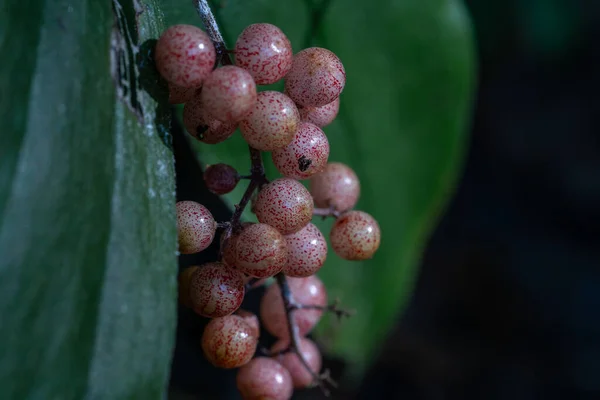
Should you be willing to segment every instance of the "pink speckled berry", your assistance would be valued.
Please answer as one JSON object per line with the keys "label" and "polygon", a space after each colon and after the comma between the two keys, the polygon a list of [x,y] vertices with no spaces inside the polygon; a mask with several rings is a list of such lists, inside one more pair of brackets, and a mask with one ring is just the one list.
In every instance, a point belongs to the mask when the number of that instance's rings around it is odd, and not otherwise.
{"label": "pink speckled berry", "polygon": [[199,252],[205,249],[211,244],[215,234],[216,228],[216,223],[212,215],[208,209],[201,204],[191,201],[181,201],[176,203],[179,251],[183,254],[191,254]]}
{"label": "pink speckled berry", "polygon": [[170,83],[169,82],[168,88],[169,86],[169,100],[168,98],[170,104],[182,104],[192,100],[195,96],[198,89],[196,88],[185,88],[179,87]]}
{"label": "pink speckled berry", "polygon": [[251,312],[244,309],[238,309],[234,314],[243,318],[246,323],[250,326],[252,331],[252,335],[259,339],[260,335],[260,323],[257,315]]}
{"label": "pink speckled berry", "polygon": [[274,83],[283,78],[291,68],[292,64],[293,54],[292,48],[290,42],[284,33],[276,26],[266,23],[258,23],[247,26],[239,36],[236,42],[235,49],[235,53],[236,65],[248,71],[253,77],[256,83],[260,85],[265,85]]}
{"label": "pink speckled berry", "polygon": [[239,369],[236,378],[236,385],[241,395],[243,400],[288,400],[292,397],[293,391],[293,385],[291,376],[287,369],[283,367],[280,363],[270,358],[264,357],[257,357]]}
{"label": "pink speckled berry", "polygon": [[173,25],[163,32],[156,45],[155,54],[156,65],[159,72],[168,82],[183,88],[199,88],[207,76],[211,73],[216,61],[216,54],[215,49],[208,35],[197,27],[190,25]]}
{"label": "pink speckled berry", "polygon": [[327,163],[330,149],[328,140],[324,133],[320,128],[313,124],[305,122],[301,122],[294,138],[286,147],[273,151],[272,156],[274,164],[280,173],[285,176],[296,179],[305,179],[323,170]]}
{"label": "pink speckled berry", "polygon": [[204,107],[200,96],[196,96],[184,105],[183,114],[183,122],[189,134],[201,142],[208,144],[216,144],[222,142],[232,136],[238,125],[234,122],[223,122],[218,120],[208,113],[206,107]]}
{"label": "pink speckled berry", "polygon": [[251,75],[245,69],[230,65],[215,69],[208,77],[204,83],[201,94],[201,100],[208,113],[220,121],[229,122],[238,122],[245,118],[252,109],[256,101],[257,97],[256,85]]}
{"label": "pink speckled berry", "polygon": [[213,193],[221,195],[231,192],[236,186],[240,178],[236,169],[229,165],[223,163],[219,163],[208,166],[205,170],[203,176],[207,188]]}
{"label": "pink speckled berry", "polygon": [[262,278],[273,276],[282,270],[287,261],[287,247],[285,239],[281,233],[273,227],[263,223],[248,225],[241,231],[235,240],[235,267],[241,271],[253,277]]}
{"label": "pink speckled berry", "polygon": [[309,223],[299,231],[285,236],[288,252],[288,261],[283,270],[285,275],[293,277],[306,277],[315,274],[323,265],[326,259],[327,253],[327,244],[325,239],[318,227],[311,223]]}
{"label": "pink speckled berry", "polygon": [[306,188],[296,180],[288,178],[279,178],[264,186],[258,195],[254,207],[254,211],[259,221],[275,228],[284,235],[294,233],[298,231],[308,224],[312,218],[314,206],[312,197]]}
{"label": "pink speckled berry", "polygon": [[192,309],[192,305],[190,297],[190,285],[191,279],[194,273],[199,267],[197,266],[193,266],[185,269],[179,274],[178,281],[178,296],[179,302],[183,305]]}
{"label": "pink speckled berry", "polygon": [[[268,331],[273,335],[281,339],[289,340],[289,333],[284,305],[278,285],[270,285],[261,299],[260,308],[260,317],[264,327]],[[286,278],[293,297],[296,303],[304,305],[314,305],[324,307],[327,303],[327,296],[325,287],[321,280],[315,275],[304,278]],[[323,311],[318,309],[298,309],[293,312],[293,318],[298,327],[300,336],[304,336],[311,331],[321,318]]]}
{"label": "pink speckled berry", "polygon": [[246,321],[242,317],[235,315],[228,315],[228,316],[212,319],[206,326],[203,332],[201,346],[205,356],[210,363],[217,367],[229,369],[239,367],[249,362],[252,358],[256,350],[258,338],[253,335],[253,330]]}
{"label": "pink speckled berry", "polygon": [[323,48],[313,47],[302,50],[294,56],[292,67],[285,79],[285,89],[289,97],[297,104],[302,107],[321,107],[332,102],[339,96],[343,89],[345,84],[345,70],[339,58],[332,52]]}
{"label": "pink speckled berry", "polygon": [[310,182],[310,191],[314,199],[315,207],[326,208],[332,207],[339,211],[345,211],[354,207],[358,200],[360,193],[360,185],[358,177],[351,168],[344,164],[336,162],[332,162],[327,164],[323,171],[311,177]]}
{"label": "pink speckled berry", "polygon": [[323,106],[317,107],[308,107],[300,108],[299,110],[302,121],[309,122],[322,128],[330,124],[336,117],[338,113],[339,109],[339,97],[333,101]]}
{"label": "pink speckled berry", "polygon": [[330,239],[332,247],[335,253],[343,259],[352,260],[363,260],[371,258],[380,246],[380,228],[376,220],[370,215],[361,211],[349,211],[338,218],[333,225],[330,232]]}
{"label": "pink speckled berry", "polygon": [[[286,353],[275,355],[274,358],[280,362],[289,372],[292,378],[294,388],[301,389],[313,384],[313,375],[306,368],[300,360],[298,356],[295,352],[286,352]],[[314,342],[306,338],[300,338],[299,349],[301,354],[313,373],[318,375],[321,369],[322,363],[322,358],[319,350]],[[280,353],[289,347],[289,340],[279,340],[272,346],[271,351],[274,354]]]}
{"label": "pink speckled berry", "polygon": [[194,311],[200,315],[212,318],[225,316],[233,313],[239,308],[244,298],[245,290],[242,274],[238,271],[233,269],[222,263],[218,262],[211,262],[201,266],[193,273],[190,283],[190,298]]}
{"label": "pink speckled berry", "polygon": [[246,118],[240,122],[240,129],[244,138],[249,145],[261,151],[272,151],[284,147],[290,143],[296,133],[300,119],[300,115],[296,106],[292,100],[284,94],[274,91],[263,91],[258,94],[256,103]]}

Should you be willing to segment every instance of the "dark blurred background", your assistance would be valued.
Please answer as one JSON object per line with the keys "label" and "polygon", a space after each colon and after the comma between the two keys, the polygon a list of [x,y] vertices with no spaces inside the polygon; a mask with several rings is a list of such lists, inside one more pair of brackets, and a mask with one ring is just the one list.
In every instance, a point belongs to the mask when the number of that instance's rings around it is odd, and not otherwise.
{"label": "dark blurred background", "polygon": [[479,59],[479,82],[470,151],[457,193],[427,247],[413,300],[386,345],[358,395],[359,399],[386,398],[435,400],[448,399],[600,399],[600,102],[597,97],[600,89],[600,0],[472,0],[467,2],[475,26]]}
{"label": "dark blurred background", "polygon": [[[467,2],[475,26],[479,59],[479,81],[469,155],[455,196],[433,235],[424,256],[415,295],[386,343],[382,343],[381,354],[358,391],[339,390],[333,398],[431,400],[476,399],[600,399],[600,150],[600,102],[597,98],[600,92],[600,0],[472,0]],[[203,329],[198,320],[182,310],[172,376],[172,392],[203,393],[203,398],[235,397],[234,375],[204,366],[202,379],[198,375],[198,363],[204,365],[196,341]],[[178,177],[181,198],[194,198],[180,182],[196,175],[183,159],[193,160],[175,136],[176,154],[181,170],[193,175]],[[328,364],[337,374],[343,370],[343,363],[328,359]],[[299,393],[299,398],[321,398],[317,391]],[[219,378],[225,385],[204,385]],[[183,264],[192,264],[199,260],[183,259]],[[259,292],[247,301],[256,302]],[[211,210],[220,207],[216,200]]]}

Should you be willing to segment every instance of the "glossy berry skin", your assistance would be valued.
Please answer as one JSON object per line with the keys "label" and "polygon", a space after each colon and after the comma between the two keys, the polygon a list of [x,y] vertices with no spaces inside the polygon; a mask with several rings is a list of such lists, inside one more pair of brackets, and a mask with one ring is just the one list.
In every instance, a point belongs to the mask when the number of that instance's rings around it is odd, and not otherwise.
{"label": "glossy berry skin", "polygon": [[231,137],[237,128],[237,124],[233,122],[222,122],[211,116],[203,105],[200,96],[196,96],[184,105],[183,114],[183,122],[186,129],[191,136],[200,141],[207,144],[215,144],[220,143]]}
{"label": "glossy berry skin", "polygon": [[[261,299],[260,308],[260,319],[265,329],[275,336],[281,339],[289,340],[289,334],[284,306],[278,285],[270,285]],[[291,292],[295,301],[300,304],[307,305],[327,306],[327,296],[325,287],[321,280],[315,275],[304,278],[286,278]],[[293,317],[295,322],[298,327],[300,336],[304,336],[311,331],[321,318],[323,311],[315,309],[301,309],[293,311]]]}
{"label": "glossy berry skin", "polygon": [[258,195],[254,207],[254,211],[259,221],[275,228],[284,235],[294,233],[300,230],[310,222],[314,208],[313,200],[307,189],[300,183],[294,179],[286,178],[281,178],[275,180],[264,186]]}
{"label": "glossy berry skin", "polygon": [[313,124],[305,122],[301,122],[294,138],[286,147],[273,151],[272,156],[273,162],[280,173],[285,176],[296,179],[305,179],[323,170],[327,163],[330,149],[328,140],[324,133],[320,128]]}
{"label": "glossy berry skin", "polygon": [[239,175],[235,168],[229,165],[221,163],[214,164],[207,167],[204,172],[203,177],[209,191],[218,195],[221,195],[229,193],[234,189],[239,181]]}
{"label": "glossy berry skin", "polygon": [[204,354],[208,361],[213,365],[220,368],[230,369],[239,367],[249,362],[252,358],[256,350],[257,344],[257,337],[254,336],[252,328],[246,323],[242,317],[235,315],[228,315],[228,316],[212,319],[205,327],[202,337],[201,346]]}
{"label": "glossy berry skin", "polygon": [[265,357],[257,357],[239,369],[236,378],[236,385],[241,395],[243,400],[287,400],[291,398],[293,393],[293,386],[292,379],[288,370],[279,363],[273,359]]}
{"label": "glossy berry skin", "polygon": [[170,83],[169,84],[169,104],[182,104],[192,100],[195,96],[198,89],[196,88],[185,88],[179,87]]}
{"label": "glossy berry skin", "polygon": [[360,193],[360,186],[359,179],[351,168],[344,164],[336,162],[332,162],[327,164],[323,171],[311,177],[310,182],[310,191],[314,199],[315,206],[321,208],[327,208],[332,207],[336,210],[341,211],[346,211],[354,207],[358,200]]}
{"label": "glossy berry skin", "polygon": [[193,273],[190,283],[190,298],[194,311],[202,316],[212,318],[221,317],[232,314],[239,308],[244,298],[245,293],[245,289],[242,275],[239,271],[235,270],[220,262],[211,262],[201,266]]}
{"label": "glossy berry skin", "polygon": [[282,93],[274,91],[263,91],[258,94],[257,100],[252,109],[245,119],[240,122],[240,129],[243,137],[250,146],[262,151],[271,151],[282,148],[289,144],[292,140],[297,131],[300,120],[300,114],[295,104],[289,97]]}
{"label": "glossy berry skin", "polygon": [[253,77],[256,83],[260,85],[265,85],[275,83],[284,77],[292,67],[293,53],[290,42],[285,34],[277,27],[273,25],[265,23],[258,23],[250,25],[239,35],[235,45],[235,53],[236,65],[248,71]]}
{"label": "glossy berry skin", "polygon": [[201,204],[191,201],[181,201],[176,203],[178,235],[179,252],[183,254],[190,254],[197,253],[205,249],[211,244],[215,234],[216,228],[216,222],[208,209]]}
{"label": "glossy berry skin", "polygon": [[178,281],[178,297],[180,304],[192,309],[192,305],[190,297],[190,286],[191,278],[196,270],[200,267],[196,266],[192,266],[185,269],[179,274]]}
{"label": "glossy berry skin", "polygon": [[305,122],[309,122],[317,126],[322,128],[330,124],[336,117],[339,111],[339,97],[333,101],[323,106],[317,107],[305,107],[299,109],[301,120]]}
{"label": "glossy berry skin", "polygon": [[348,260],[363,260],[370,259],[378,249],[380,244],[380,228],[376,220],[370,214],[360,211],[350,211],[343,214],[336,220],[331,229],[330,236],[330,242],[335,253],[342,258]]}
{"label": "glossy berry skin", "polygon": [[230,65],[215,69],[207,78],[202,88],[201,95],[201,100],[207,112],[219,121],[230,122],[238,122],[246,117],[256,102],[257,96],[256,85],[251,75],[245,69]]}
{"label": "glossy berry skin", "polygon": [[288,252],[288,260],[283,270],[284,274],[291,277],[306,277],[315,274],[323,265],[327,256],[327,242],[317,226],[312,223],[309,223],[299,231],[285,236]]}
{"label": "glossy berry skin", "polygon": [[183,88],[199,88],[205,79],[211,72],[215,64],[216,58],[215,49],[208,35],[199,28],[191,25],[173,25],[163,32],[156,45],[155,54],[156,65],[159,72],[168,82]]}
{"label": "glossy berry skin", "polygon": [[238,234],[235,240],[235,267],[246,274],[258,278],[264,278],[273,276],[282,270],[287,261],[287,247],[285,239],[279,231],[270,225],[260,223],[247,226]]}
{"label": "glossy berry skin", "polygon": [[332,52],[323,48],[313,47],[302,50],[294,56],[292,67],[285,79],[285,89],[287,94],[295,103],[301,107],[321,107],[334,101],[341,93],[345,84],[345,70],[339,58]]}
{"label": "glossy berry skin", "polygon": [[[292,378],[294,388],[298,389],[305,388],[313,383],[313,376],[304,366],[295,352],[288,352],[273,356],[273,358],[280,362],[289,372]],[[322,358],[319,350],[315,343],[309,339],[302,337],[299,343],[300,352],[312,371],[318,375],[322,366]],[[286,350],[289,346],[289,340],[279,340],[271,347],[271,352],[275,354]]]}
{"label": "glossy berry skin", "polygon": [[251,312],[244,309],[238,309],[235,313],[235,315],[239,316],[244,319],[244,320],[251,328],[251,334],[257,338],[261,337],[260,336],[260,323],[257,315]]}

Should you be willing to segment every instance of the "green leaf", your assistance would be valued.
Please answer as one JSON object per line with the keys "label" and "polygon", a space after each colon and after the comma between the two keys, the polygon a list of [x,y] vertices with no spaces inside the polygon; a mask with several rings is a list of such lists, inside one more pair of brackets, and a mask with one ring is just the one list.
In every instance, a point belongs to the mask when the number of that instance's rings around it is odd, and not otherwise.
{"label": "green leaf", "polygon": [[[341,97],[341,109],[337,120],[325,129],[331,144],[330,160],[345,162],[354,168],[361,180],[362,192],[358,208],[373,214],[381,224],[383,245],[373,259],[365,262],[350,262],[341,260],[331,252],[325,265],[319,274],[327,284],[330,298],[339,297],[345,306],[358,310],[356,315],[340,324],[321,324],[321,338],[333,352],[346,357],[352,364],[355,374],[364,369],[409,298],[423,247],[440,213],[452,194],[465,152],[474,78],[473,44],[470,23],[462,3],[455,0],[414,0],[392,1],[337,0],[316,2],[293,0],[287,2],[227,0],[214,9],[227,41],[232,47],[238,34],[250,23],[267,22],[279,25],[290,39],[295,51],[314,45],[330,48],[342,59],[347,73],[346,87]],[[214,146],[198,144],[200,159],[206,163],[225,162],[247,172],[249,160],[246,146],[238,135],[224,143]],[[199,20],[177,1],[165,0],[166,19],[170,23],[190,23],[199,25]],[[239,201],[243,188],[242,184],[227,200],[232,204]],[[332,221],[317,222],[327,235]],[[270,164],[271,177],[277,176]]]}
{"label": "green leaf", "polygon": [[[0,113],[3,123],[0,145],[0,399],[82,399],[161,398],[165,392],[174,337],[176,302],[176,248],[173,158],[164,131],[168,116],[139,84],[148,63],[138,45],[162,31],[162,20],[154,0],[136,2],[123,0],[115,4],[116,20],[110,1],[84,0],[9,0],[0,14],[0,50],[3,56],[0,66]],[[159,94],[158,79],[147,76],[144,84],[153,85]]]}

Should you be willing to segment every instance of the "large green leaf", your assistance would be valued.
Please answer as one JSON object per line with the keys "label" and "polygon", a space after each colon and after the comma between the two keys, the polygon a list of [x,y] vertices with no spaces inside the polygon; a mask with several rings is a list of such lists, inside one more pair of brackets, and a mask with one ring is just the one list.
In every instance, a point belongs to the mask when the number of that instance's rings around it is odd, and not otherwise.
{"label": "large green leaf", "polygon": [[[175,324],[176,237],[175,233],[173,159],[160,125],[166,115],[137,83],[148,61],[139,53],[140,69],[134,63],[139,44],[159,34],[163,24],[154,0],[115,2],[117,24],[109,1],[87,0],[11,0],[3,2],[0,18],[0,50],[3,55],[0,65],[0,114],[2,121],[0,152],[0,399],[162,398],[169,371]],[[156,85],[158,80],[147,75],[145,85]]]}
{"label": "large green leaf", "polygon": [[[353,362],[355,373],[364,367],[410,295],[421,251],[438,215],[452,193],[464,154],[474,77],[472,40],[469,20],[460,0],[377,0],[339,0],[316,2],[298,0],[278,1],[259,1],[227,0],[214,5],[218,19],[230,47],[244,27],[251,23],[270,22],[280,26],[291,40],[295,51],[313,45],[326,47],[337,53],[346,66],[347,84],[341,99],[341,110],[337,120],[325,129],[331,144],[331,160],[346,162],[355,169],[362,182],[362,194],[358,207],[372,213],[380,222],[383,234],[381,249],[373,260],[358,263],[341,260],[332,253],[320,274],[327,284],[331,298],[340,297],[345,305],[358,311],[332,333],[326,324],[320,332],[332,350]],[[198,145],[201,160],[206,163],[226,162],[245,172],[248,167],[247,147],[239,136],[217,146]],[[164,0],[166,17],[169,23],[198,23],[197,18],[189,13],[187,6],[176,0]],[[243,186],[226,198],[231,204],[239,200]],[[318,222],[327,233],[332,221]]]}

